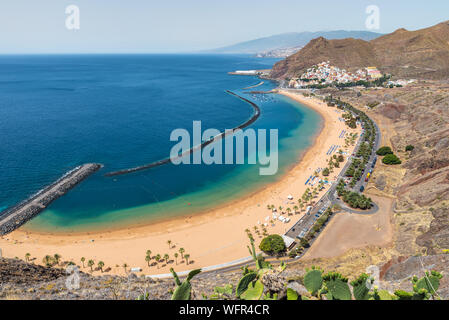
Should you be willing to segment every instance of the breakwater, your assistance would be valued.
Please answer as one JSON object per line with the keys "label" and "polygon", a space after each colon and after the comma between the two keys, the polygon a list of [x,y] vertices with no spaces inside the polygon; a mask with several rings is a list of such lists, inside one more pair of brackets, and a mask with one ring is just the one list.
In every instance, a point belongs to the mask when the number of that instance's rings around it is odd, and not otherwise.
{"label": "breakwater", "polygon": [[76,167],[65,174],[50,185],[41,190],[15,206],[0,212],[0,235],[4,235],[9,233],[18,228],[44,210],[51,203],[58,198],[64,195],[78,184],[101,168],[103,165],[91,163]]}
{"label": "breakwater", "polygon": [[242,89],[245,90],[246,90],[258,87],[264,84],[264,81],[261,81],[261,82],[255,85],[249,86],[245,88]]}
{"label": "breakwater", "polygon": [[[202,148],[231,134],[233,131],[246,128],[253,123],[259,118],[260,114],[260,109],[258,105],[251,101],[231,91],[226,90],[227,93],[236,97],[249,104],[253,107],[254,111],[253,115],[246,121],[240,125],[230,130],[223,132],[211,139],[191,148],[185,152],[173,159],[179,159],[184,157]],[[144,165],[127,169],[125,169],[108,173],[104,176],[115,176],[127,174],[160,166],[171,162],[173,160],[169,157],[164,159]]]}

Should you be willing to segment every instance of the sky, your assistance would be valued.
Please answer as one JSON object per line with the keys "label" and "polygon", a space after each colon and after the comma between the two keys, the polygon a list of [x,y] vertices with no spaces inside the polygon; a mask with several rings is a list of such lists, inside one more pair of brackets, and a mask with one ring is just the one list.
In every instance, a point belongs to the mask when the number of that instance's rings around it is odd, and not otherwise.
{"label": "sky", "polygon": [[[379,29],[370,31],[388,33],[402,27],[411,30],[427,27],[449,19],[449,0],[430,0],[426,1],[408,0],[321,0],[317,1],[285,0],[119,0],[2,0],[0,4],[0,54],[25,53],[161,53],[192,52],[220,47],[258,38],[288,32],[344,30],[367,30],[365,23],[368,15],[365,11],[368,5],[375,5],[379,7],[380,19]],[[76,5],[79,9],[79,30],[67,29],[66,24],[66,8],[71,5]]]}

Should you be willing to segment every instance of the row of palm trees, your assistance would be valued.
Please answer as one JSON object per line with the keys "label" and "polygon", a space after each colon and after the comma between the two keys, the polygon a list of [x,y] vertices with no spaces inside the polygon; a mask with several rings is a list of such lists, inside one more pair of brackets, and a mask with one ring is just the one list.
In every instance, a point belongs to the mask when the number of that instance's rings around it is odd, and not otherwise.
{"label": "row of palm trees", "polygon": [[[92,273],[93,271],[93,267],[95,264],[94,260],[93,259],[89,259],[87,262],[87,265],[90,269]],[[100,272],[103,272],[103,269],[105,265],[103,261],[98,261],[97,264],[98,269],[102,271]],[[82,262],[83,266],[84,269],[85,267],[86,257],[81,257],[80,261]]]}
{"label": "row of palm trees", "polygon": [[[150,268],[150,263],[153,258],[156,262],[159,269],[159,262],[164,262],[168,264],[170,260],[170,256],[167,253],[162,256],[159,254],[154,255],[156,256],[151,256],[152,252],[151,250],[147,250],[146,253],[145,260]],[[57,254],[52,255],[47,255],[43,258],[42,262],[48,267],[59,265],[61,260],[61,255]],[[190,254],[186,253],[184,248],[180,248],[179,251],[174,253],[175,262],[178,264],[178,259],[181,255],[181,259],[186,261],[187,266],[190,262],[189,263]],[[95,261],[92,259],[87,260],[87,265],[85,257],[81,257],[80,261],[81,261],[83,268],[89,267],[92,273],[94,271]],[[97,264],[98,270],[103,271],[105,265],[103,261],[98,261]],[[31,261],[31,254],[26,252],[25,257],[26,262]],[[174,247],[171,240],[167,240],[167,242],[169,249],[175,248]],[[126,262],[122,265],[126,274],[128,266]],[[69,264],[73,264],[73,262],[69,262]],[[264,235],[266,232],[265,228]]]}
{"label": "row of palm trees", "polygon": [[[61,255],[57,254],[52,255],[54,256],[48,255],[44,256],[43,260],[42,261],[45,266],[50,267],[55,265],[59,265],[61,259]],[[27,262],[30,260],[30,256],[32,256],[28,253],[26,253],[25,256],[25,258]]]}
{"label": "row of palm trees", "polygon": [[[150,262],[155,259],[157,267],[159,268],[159,262],[161,262],[167,264],[170,262],[170,258],[169,254],[165,253],[162,257],[159,253],[154,256],[152,256],[152,251],[147,249],[146,253],[145,260],[147,263],[149,268],[151,266]],[[175,261],[176,265],[178,264],[178,260],[179,256],[180,254],[181,255],[181,259],[185,260],[187,265],[191,263],[189,262],[190,256],[190,254],[186,253],[184,248],[180,248],[179,251],[179,255],[176,251],[174,254]],[[169,249],[171,249],[171,242],[169,239],[167,242],[169,246]]]}

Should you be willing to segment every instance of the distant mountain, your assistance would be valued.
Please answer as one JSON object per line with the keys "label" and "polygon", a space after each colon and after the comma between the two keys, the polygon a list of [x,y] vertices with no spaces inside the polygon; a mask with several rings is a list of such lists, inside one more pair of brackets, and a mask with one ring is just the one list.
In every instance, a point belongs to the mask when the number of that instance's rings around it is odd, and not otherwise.
{"label": "distant mountain", "polygon": [[324,37],[328,39],[334,39],[353,38],[367,40],[372,40],[382,35],[382,34],[366,31],[345,31],[342,30],[338,31],[305,32],[297,33],[286,33],[257,39],[239,43],[229,46],[206,51],[210,53],[225,53],[256,54],[274,50],[301,47],[305,46],[311,40],[318,37]]}
{"label": "distant mountain", "polygon": [[375,66],[385,73],[389,73],[399,77],[410,78],[442,79],[449,77],[449,20],[435,26],[415,31],[408,31],[404,29],[400,29],[390,34],[382,36],[370,41],[350,38],[348,39],[330,40],[320,37],[311,41],[302,49],[298,52],[275,64],[271,73],[272,77],[280,79],[299,76],[308,68],[324,61],[329,61],[333,65],[350,70],[357,69],[361,67]]}

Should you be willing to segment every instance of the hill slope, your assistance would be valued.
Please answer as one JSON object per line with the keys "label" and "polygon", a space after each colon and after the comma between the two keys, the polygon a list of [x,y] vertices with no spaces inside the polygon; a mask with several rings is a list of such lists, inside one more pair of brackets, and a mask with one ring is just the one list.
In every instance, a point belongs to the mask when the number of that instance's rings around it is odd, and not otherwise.
{"label": "hill slope", "polygon": [[303,47],[311,40],[318,37],[324,37],[328,39],[341,39],[350,37],[367,40],[371,40],[381,36],[381,34],[367,31],[347,31],[342,30],[338,31],[303,32],[299,33],[286,33],[257,39],[236,44],[231,46],[210,50],[207,52],[216,53],[230,53],[253,54],[280,49]]}
{"label": "hill slope", "polygon": [[438,79],[447,78],[449,74],[449,20],[435,26],[415,31],[408,31],[404,29],[400,29],[390,34],[368,41],[352,38],[336,40],[328,40],[322,37],[312,40],[303,49],[289,57],[275,64],[272,71],[272,77],[281,79],[287,77],[298,76],[311,66],[324,61],[330,61],[333,65],[351,70],[369,66],[376,66],[382,71],[399,77],[412,78],[421,78]]}

